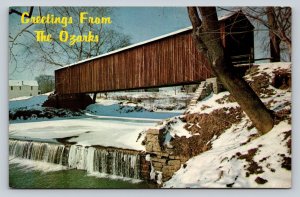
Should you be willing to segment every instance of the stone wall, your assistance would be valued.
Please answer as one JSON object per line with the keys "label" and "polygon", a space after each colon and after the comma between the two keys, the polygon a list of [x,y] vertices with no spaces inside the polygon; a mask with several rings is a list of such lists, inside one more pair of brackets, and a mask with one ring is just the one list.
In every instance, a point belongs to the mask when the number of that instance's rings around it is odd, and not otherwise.
{"label": "stone wall", "polygon": [[147,132],[146,137],[144,142],[146,147],[146,153],[150,156],[149,160],[150,160],[152,170],[150,178],[151,180],[156,182],[159,184],[170,179],[175,172],[180,169],[181,165],[185,163],[189,158],[181,155],[176,155],[173,150],[173,146],[169,144],[163,144],[164,140],[164,129],[149,129]]}
{"label": "stone wall", "polygon": [[151,180],[150,176],[151,170],[151,162],[149,161],[147,161],[146,156],[146,154],[141,154],[140,157],[141,155],[140,160],[140,176],[142,180],[150,181]]}

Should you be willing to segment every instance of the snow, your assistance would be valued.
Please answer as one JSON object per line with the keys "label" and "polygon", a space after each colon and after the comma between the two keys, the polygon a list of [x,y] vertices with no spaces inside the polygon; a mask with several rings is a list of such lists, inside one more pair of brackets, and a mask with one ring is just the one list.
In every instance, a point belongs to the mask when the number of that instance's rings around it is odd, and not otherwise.
{"label": "snow", "polygon": [[121,101],[111,100],[107,101],[107,100],[102,99],[97,101],[97,103],[89,105],[86,109],[87,112],[96,115],[101,116],[105,116],[126,117],[140,118],[157,119],[163,119],[168,118],[181,114],[180,112],[171,112],[173,111],[167,112],[151,112],[146,110],[142,108],[139,110],[134,107],[138,106],[134,104],[132,105],[129,104],[121,106],[118,103]]}
{"label": "snow", "polygon": [[[184,137],[188,138],[192,136],[189,132],[185,129],[184,128],[185,123],[184,123],[180,120],[176,118],[173,118],[173,119],[176,124],[172,124],[170,125],[168,131],[169,129],[169,135],[174,138],[176,136],[180,137]],[[167,137],[166,140],[168,139]]]}
{"label": "snow", "polygon": [[30,98],[33,96],[22,96],[20,97],[12,98],[8,101],[14,101],[21,100],[25,100]]}
{"label": "snow", "polygon": [[[229,92],[222,92],[218,94],[213,94],[213,93],[204,99],[200,102],[198,102],[196,106],[191,108],[186,111],[189,113],[210,113],[213,111],[222,107],[224,107],[224,105],[217,102],[218,99],[222,99],[224,96],[228,96],[230,95]],[[226,104],[226,107],[230,108],[234,108],[239,107],[238,103],[234,102]]]}
{"label": "snow", "polygon": [[[258,71],[256,75],[254,76],[262,75],[260,74],[265,73],[269,75],[271,80],[274,75],[274,71],[282,69],[286,70],[291,71],[292,62],[275,62],[273,63],[260,63],[258,66]],[[245,75],[245,79],[249,80],[247,81],[252,81],[251,76],[247,75],[246,77]]]}
{"label": "snow", "polygon": [[47,94],[43,94],[43,95],[34,96],[30,97],[23,97],[19,98],[11,99],[9,103],[9,111],[14,111],[18,109],[42,109],[42,104],[47,100],[48,96]]}
{"label": "snow", "polygon": [[[120,101],[114,100],[99,99],[97,103],[88,106],[83,115],[76,117],[57,117],[50,119],[41,118],[26,120],[19,119],[10,121],[9,130],[9,137],[11,138],[27,140],[48,141],[52,141],[59,138],[73,137],[68,141],[75,142],[79,145],[88,146],[97,145],[106,146],[110,146],[127,149],[142,150],[146,149],[140,144],[144,137],[144,131],[151,127],[153,127],[161,120],[182,114],[179,112],[174,112],[170,111],[166,112],[151,112],[139,107],[138,109],[136,104],[131,103],[120,105]],[[48,94],[36,96],[14,99],[9,101],[9,108],[11,112],[22,109],[34,109],[43,110],[42,103],[47,99]],[[137,140],[137,139],[140,134],[142,136]]]}
{"label": "snow", "polygon": [[73,137],[69,142],[75,142],[79,145],[86,146],[97,145],[106,146],[110,146],[127,149],[144,150],[144,146],[141,145],[142,138],[137,141],[140,132],[156,124],[158,120],[150,121],[135,119],[124,120],[112,119],[107,118],[103,119],[96,117],[92,117],[90,118],[79,118],[59,120],[53,120],[33,122],[13,123],[9,125],[9,138],[16,138],[39,139],[43,140],[60,138]]}
{"label": "snow", "polygon": [[[247,125],[247,121],[244,121],[239,124],[234,126],[229,129],[222,135],[218,139],[214,141],[212,149],[197,156],[189,160],[186,167],[181,169],[175,173],[171,180],[167,181],[164,185],[164,187],[169,187],[184,188],[188,187],[197,188],[215,188],[226,187],[226,184],[230,184],[234,183],[233,187],[240,187],[244,188],[253,187],[261,187],[268,188],[272,187],[291,188],[291,172],[281,168],[278,154],[286,154],[284,146],[283,137],[282,133],[291,129],[291,125],[287,124],[286,122],[282,122],[274,127],[272,130],[265,135],[250,142],[245,145],[241,146],[241,143],[246,141],[250,135],[256,133],[255,129],[253,129],[249,132],[244,129]],[[236,158],[230,159],[239,152],[245,154],[250,149],[259,147],[257,146],[261,146],[258,152],[253,159],[255,161],[259,163],[259,165],[263,167],[263,174],[253,174],[249,177],[245,177],[246,171],[243,166],[248,164],[245,160],[241,160]],[[253,180],[258,176],[268,180],[268,182],[262,185],[258,184]],[[275,173],[270,171],[270,167],[276,169]],[[258,162],[263,158],[268,157],[264,162]]]}
{"label": "snow", "polygon": [[[150,111],[170,111],[183,113],[189,101],[192,97],[194,93],[190,93],[180,92],[180,86],[175,87],[159,88],[159,92],[117,92],[107,93],[107,99],[103,99],[105,95],[101,95],[102,98],[97,98],[97,103],[103,104],[101,103],[108,99],[116,101],[116,103],[122,103],[122,105],[137,106],[142,107]],[[176,95],[175,93],[175,89],[176,87]]]}
{"label": "snow", "polygon": [[[119,96],[127,96],[133,98],[153,98],[157,99],[164,98],[170,98],[170,97],[179,99],[183,99],[192,97],[193,95],[192,93],[190,94],[185,93],[180,91],[181,86],[173,86],[175,87],[171,87],[159,88],[159,92],[125,92],[119,91],[121,92],[116,92],[108,93],[108,98],[115,98]],[[175,92],[175,88],[176,90],[176,95]]]}
{"label": "snow", "polygon": [[[286,169],[281,166],[283,162],[283,156],[287,157],[291,157],[287,144],[289,138],[285,139],[285,132],[291,131],[292,126],[287,120],[283,120],[274,126],[273,129],[266,134],[258,137],[256,128],[249,129],[251,125],[251,122],[246,115],[239,123],[233,125],[218,137],[215,136],[211,141],[212,145],[211,149],[188,160],[185,167],[182,166],[174,175],[171,179],[162,185],[166,188],[223,188],[230,186],[240,188],[291,188],[291,171]],[[223,93],[208,96],[204,101],[199,102],[195,107],[188,109],[188,113],[209,113],[216,109],[235,107],[240,106],[235,102],[226,102],[222,104],[215,101],[229,95],[228,91]],[[291,93],[290,89],[282,90],[269,86],[268,89],[274,89],[274,95],[261,99],[265,103],[271,102],[270,109],[276,112],[283,109],[291,109]],[[255,76],[265,73],[271,77],[275,76],[273,71],[280,69],[284,69],[291,70],[291,63],[267,63],[259,64],[258,71]],[[262,168],[262,172],[257,174],[253,173],[248,176],[246,176],[250,162],[238,157],[239,154],[246,155],[250,149],[257,149],[252,159],[255,162]],[[254,180],[259,177],[268,181],[264,184],[259,184]],[[253,80],[251,75],[244,77],[249,81]],[[182,125],[179,120],[174,124]],[[287,116],[291,117],[291,113]]]}

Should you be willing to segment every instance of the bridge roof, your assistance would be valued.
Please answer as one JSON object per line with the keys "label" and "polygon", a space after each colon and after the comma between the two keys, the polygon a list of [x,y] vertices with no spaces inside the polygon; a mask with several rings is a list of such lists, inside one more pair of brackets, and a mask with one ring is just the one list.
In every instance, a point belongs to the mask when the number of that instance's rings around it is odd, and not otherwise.
{"label": "bridge roof", "polygon": [[178,34],[184,32],[189,31],[187,30],[192,30],[192,26],[188,26],[190,27],[183,28],[173,32],[156,37],[155,37],[151,39],[140,42],[121,48],[118,49],[113,51],[89,58],[70,64],[56,70],[58,70],[63,69],[67,67],[76,65],[82,63],[92,60],[100,58],[106,56],[114,54],[122,51],[136,47],[142,45],[155,41]]}
{"label": "bridge roof", "polygon": [[[168,37],[185,32],[193,29],[192,25],[187,27],[183,28],[169,33],[140,42],[115,50],[111,51],[107,53],[101,54],[100,55],[89,58],[72,63],[61,68],[55,69],[58,70],[63,69],[68,67],[73,66],[86,62],[96,59],[114,54],[129,49],[146,44],[152,42]],[[238,10],[240,11],[234,11],[222,16],[218,17],[219,22],[220,21],[223,21],[227,19],[232,17],[234,15],[240,13],[238,14],[243,14],[242,11]]]}

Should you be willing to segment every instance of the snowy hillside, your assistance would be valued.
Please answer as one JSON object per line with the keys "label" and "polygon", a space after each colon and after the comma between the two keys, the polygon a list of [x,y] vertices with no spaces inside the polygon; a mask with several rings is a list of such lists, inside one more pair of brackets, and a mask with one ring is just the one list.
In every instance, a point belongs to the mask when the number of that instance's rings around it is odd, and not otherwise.
{"label": "snowy hillside", "polygon": [[[194,107],[189,109],[186,117],[194,115],[201,118],[201,115],[209,115],[215,112],[228,113],[228,117],[220,118],[219,123],[231,126],[222,132],[216,132],[208,143],[208,150],[193,157],[186,162],[175,174],[170,180],[164,183],[163,187],[170,188],[203,188],[241,187],[245,188],[260,187],[267,188],[278,187],[287,188],[291,187],[291,85],[290,83],[291,63],[267,63],[253,67],[245,78],[256,92],[262,99],[268,108],[274,111],[275,121],[275,125],[273,129],[263,136],[259,136],[248,118],[243,112],[232,119],[231,114],[240,108],[228,92],[224,92],[217,95],[211,95],[204,100],[200,102]],[[181,117],[180,120],[173,119],[173,123],[170,127],[170,132],[173,137],[182,138],[200,135],[201,128],[207,126],[199,124],[193,126],[193,122]]]}

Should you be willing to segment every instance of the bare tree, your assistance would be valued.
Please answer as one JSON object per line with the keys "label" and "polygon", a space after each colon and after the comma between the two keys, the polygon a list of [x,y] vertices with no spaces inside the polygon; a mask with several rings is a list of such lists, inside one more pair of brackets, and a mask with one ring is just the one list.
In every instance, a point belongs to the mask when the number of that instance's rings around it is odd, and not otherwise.
{"label": "bare tree", "polygon": [[270,46],[271,56],[274,57],[275,61],[280,61],[280,42],[282,42],[286,46],[288,50],[289,58],[291,60],[292,45],[291,40],[291,8],[289,7],[267,7],[266,10],[268,21],[269,32],[270,38]]}
{"label": "bare tree", "polygon": [[[9,37],[10,57],[10,64],[15,66],[15,68],[22,68],[27,69],[31,68],[44,67],[48,68],[49,66],[60,67],[85,59],[99,55],[122,47],[128,46],[130,43],[130,37],[119,32],[110,25],[104,24],[79,23],[79,16],[80,12],[88,12],[89,16],[105,17],[113,15],[113,9],[106,7],[39,7],[35,7],[33,12],[37,15],[44,16],[48,14],[52,14],[59,17],[72,17],[73,22],[66,27],[62,27],[61,25],[43,24],[37,24],[29,23],[14,34],[10,33]],[[68,42],[61,42],[59,39],[59,33],[63,30],[67,31],[71,35],[80,35],[78,36],[86,35],[90,31],[99,36],[99,42],[78,42],[71,46]],[[52,34],[52,42],[37,42],[36,39],[35,30],[43,30],[48,34]]]}
{"label": "bare tree", "polygon": [[269,28],[270,46],[270,54],[272,58],[271,61],[274,62],[279,62],[280,60],[280,44],[281,40],[280,37],[275,34],[273,30],[278,29],[278,27],[275,16],[274,11],[273,13],[274,9],[275,8],[269,7],[266,8],[267,14]]}
{"label": "bare tree", "polygon": [[43,94],[49,92],[54,91],[55,85],[55,80],[54,76],[50,75],[40,75],[34,79],[38,82],[39,88],[40,91],[41,89],[41,94]]}
{"label": "bare tree", "polygon": [[220,27],[217,16],[216,7],[188,7],[188,12],[193,28],[193,35],[199,51],[204,54],[207,54],[208,59],[215,74],[218,78],[239,104],[244,112],[248,115],[253,124],[261,134],[265,134],[273,128],[274,123],[272,115],[252,89],[245,81],[234,72],[232,62],[231,64],[230,58],[222,46],[220,38]]}
{"label": "bare tree", "polygon": [[271,61],[281,61],[281,56],[283,52],[287,51],[290,61],[291,59],[292,48],[291,37],[291,7],[244,7],[241,8],[246,15],[254,21],[261,25],[265,26],[269,30],[270,44],[270,52],[272,59]]}
{"label": "bare tree", "polygon": [[[291,39],[291,7],[235,7],[231,9],[223,7],[219,7],[219,9],[224,11],[231,12],[235,12],[238,8],[238,10],[242,10],[245,15],[250,18],[253,23],[256,23],[257,26],[261,26],[267,28],[266,30],[269,31],[270,42],[266,42],[263,39],[262,41],[266,47],[269,47],[271,57],[272,57],[271,61],[279,61],[283,59],[291,61],[292,46]],[[259,31],[264,31],[263,29],[259,29]],[[288,58],[284,58],[287,54]]]}

